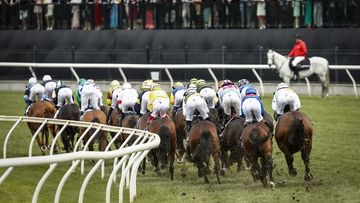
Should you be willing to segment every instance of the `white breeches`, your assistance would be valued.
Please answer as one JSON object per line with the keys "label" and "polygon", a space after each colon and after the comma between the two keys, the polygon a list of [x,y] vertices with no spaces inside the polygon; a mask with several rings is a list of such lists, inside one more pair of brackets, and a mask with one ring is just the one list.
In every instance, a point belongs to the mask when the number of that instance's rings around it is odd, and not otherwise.
{"label": "white breeches", "polygon": [[215,89],[214,91],[212,88],[204,88],[198,93],[202,96],[200,97],[203,97],[206,102],[209,109],[214,108],[215,108],[215,104],[214,99],[216,95]]}
{"label": "white breeches", "polygon": [[56,83],[54,82],[48,82],[45,84],[44,91],[44,99],[50,100],[54,97],[52,96],[54,89],[55,91],[56,85]]}
{"label": "white breeches", "polygon": [[183,104],[183,115],[185,116],[185,120],[188,121],[192,121],[193,119],[194,111],[197,110],[199,111],[201,117],[204,119],[208,118],[208,116],[209,110],[205,101],[202,97],[197,95],[192,95],[194,96],[190,96],[187,100],[185,105],[185,101]]}
{"label": "white breeches", "polygon": [[224,110],[224,113],[229,116],[231,113],[231,107],[233,107],[234,108],[237,115],[239,115],[241,114],[240,109],[240,99],[239,95],[234,92],[229,92],[225,94],[222,99],[222,106]]}
{"label": "white breeches", "polygon": [[95,87],[93,88],[83,88],[82,92],[81,93],[81,111],[85,111],[88,107],[88,105],[90,105],[96,110],[100,110],[99,105],[98,107],[99,94],[98,96],[98,91]]}
{"label": "white breeches", "polygon": [[284,113],[284,109],[286,105],[289,105],[290,109],[290,111],[294,111],[298,110],[301,106],[301,103],[299,97],[294,93],[290,92],[286,92],[277,96],[276,100],[275,109],[277,114],[283,115]]}
{"label": "white breeches", "polygon": [[136,94],[132,92],[127,92],[129,93],[123,92],[121,97],[121,103],[119,103],[119,107],[122,111],[124,113],[128,113],[130,107],[133,110],[138,97],[138,96],[137,92]]}
{"label": "white breeches", "polygon": [[[43,86],[39,84],[35,84],[32,88],[31,86],[29,97],[29,100],[33,102],[36,101],[41,100],[43,98],[45,89],[44,88]],[[37,94],[38,96],[36,99]]]}
{"label": "white breeches", "polygon": [[159,98],[154,100],[152,106],[153,104],[153,110],[151,114],[151,116],[156,117],[160,114],[160,117],[164,117],[166,116],[166,112],[169,108],[169,98]]}
{"label": "white breeches", "polygon": [[178,90],[174,96],[175,97],[174,106],[179,107],[180,107],[181,103],[182,105],[183,100],[183,96],[186,90]]}
{"label": "white breeches", "polygon": [[257,122],[259,122],[264,119],[263,118],[261,114],[261,105],[259,101],[257,99],[253,98],[246,98],[242,105],[242,110],[245,115],[246,119],[246,122],[252,122],[253,119],[252,114],[253,113]]}
{"label": "white breeches", "polygon": [[141,109],[140,113],[143,114],[145,114],[146,113],[148,109],[147,108],[148,104],[149,96],[151,92],[152,91],[149,91],[145,92],[142,96],[141,105]]}
{"label": "white breeches", "polygon": [[72,93],[73,95],[73,93],[71,89],[69,88],[62,88],[60,89],[59,89],[57,97],[57,106],[60,107],[61,107],[66,99],[67,103],[73,103]]}
{"label": "white breeches", "polygon": [[305,59],[305,57],[303,56],[298,56],[297,58],[296,56],[292,62],[292,65],[295,66],[301,61]]}

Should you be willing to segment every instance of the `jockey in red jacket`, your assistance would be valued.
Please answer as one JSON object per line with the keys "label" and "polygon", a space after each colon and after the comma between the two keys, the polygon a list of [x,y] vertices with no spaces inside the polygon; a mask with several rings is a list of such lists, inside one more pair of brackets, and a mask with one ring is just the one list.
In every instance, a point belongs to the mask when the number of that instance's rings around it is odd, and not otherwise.
{"label": "jockey in red jacket", "polygon": [[[288,57],[294,57],[294,61],[293,59],[292,64],[293,67],[297,67],[298,64],[303,60],[304,60],[307,55],[307,47],[304,41],[302,41],[300,35],[298,34],[296,34],[296,41],[292,50],[291,51],[288,55]],[[296,76],[297,75],[297,71],[295,71]]]}

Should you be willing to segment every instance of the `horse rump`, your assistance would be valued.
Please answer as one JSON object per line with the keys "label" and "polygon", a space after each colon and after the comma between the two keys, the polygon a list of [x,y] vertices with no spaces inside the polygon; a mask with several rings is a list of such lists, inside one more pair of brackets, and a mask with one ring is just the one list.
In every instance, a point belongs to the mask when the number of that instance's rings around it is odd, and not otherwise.
{"label": "horse rump", "polygon": [[299,151],[302,147],[304,144],[305,139],[304,126],[303,120],[294,116],[294,121],[293,121],[291,129],[292,129],[292,133],[289,135],[288,139],[288,143],[294,147],[292,148],[296,150],[294,151]]}
{"label": "horse rump", "polygon": [[268,136],[260,137],[259,135],[260,133],[258,128],[255,128],[251,129],[251,130],[249,134],[249,140],[252,145],[256,146],[260,145],[268,140],[269,136],[267,135]]}

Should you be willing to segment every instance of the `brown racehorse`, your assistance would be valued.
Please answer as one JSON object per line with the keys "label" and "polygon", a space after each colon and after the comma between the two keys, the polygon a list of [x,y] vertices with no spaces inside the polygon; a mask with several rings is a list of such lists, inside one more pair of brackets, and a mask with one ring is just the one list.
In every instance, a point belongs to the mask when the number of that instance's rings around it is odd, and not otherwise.
{"label": "brown racehorse", "polygon": [[153,162],[156,172],[158,173],[160,172],[159,167],[159,162],[161,162],[160,170],[164,170],[166,167],[166,165],[169,161],[169,169],[171,177],[171,180],[173,180],[174,170],[174,162],[176,150],[176,136],[175,125],[173,121],[167,117],[163,117],[165,118],[154,119],[149,125],[147,129],[150,132],[158,134],[161,140],[159,147],[150,151],[149,155]]}
{"label": "brown racehorse", "polygon": [[[61,107],[58,111],[59,111],[57,115],[56,116],[57,119],[71,120],[78,121],[80,120],[80,109],[78,105],[69,103],[62,106]],[[75,134],[79,132],[79,128],[77,127],[68,126],[62,133],[61,135],[62,141],[64,145],[64,151],[69,152],[73,151],[74,147],[74,142]],[[58,125],[58,130],[62,128],[62,125]]]}
{"label": "brown racehorse", "polygon": [[289,173],[292,177],[297,175],[296,169],[293,166],[293,161],[294,159],[293,154],[301,150],[301,156],[305,165],[305,175],[304,177],[305,181],[310,181],[313,177],[310,171],[309,165],[310,159],[310,155],[312,147],[312,137],[313,133],[312,122],[305,113],[301,112],[288,112],[279,118],[275,131],[275,138],[280,149],[284,153],[286,161],[288,166]]}
{"label": "brown racehorse", "polygon": [[[127,113],[124,118],[121,122],[121,127],[130,128],[136,128],[137,123],[139,119],[139,115],[135,113]],[[129,135],[129,134],[122,133],[121,138],[124,142],[126,140]],[[134,137],[131,138],[129,142],[129,145],[133,145],[132,144],[136,139],[135,135]]]}
{"label": "brown racehorse", "polygon": [[214,123],[210,121],[195,120],[188,134],[189,138],[190,150],[192,157],[193,162],[197,165],[198,171],[198,177],[204,177],[205,183],[209,183],[208,177],[206,176],[210,174],[210,156],[213,155],[214,165],[214,169],[217,179],[217,180],[220,185],[219,171],[220,173],[220,143],[219,138],[217,133],[217,129]]}
{"label": "brown racehorse", "polygon": [[[117,106],[112,112],[110,116],[110,121],[109,125],[116,126],[120,126],[121,123],[120,119],[121,115],[121,111]],[[123,141],[120,135],[114,142],[114,144],[117,150],[121,145],[121,144]],[[116,134],[116,132],[110,132],[110,133],[113,138]]]}
{"label": "brown racehorse", "polygon": [[[56,110],[53,103],[46,101],[36,101],[29,107],[27,112],[27,116],[32,117],[49,118],[53,118],[55,114]],[[36,140],[40,148],[43,155],[45,155],[45,150],[50,147],[49,144],[49,130],[50,128],[50,132],[54,137],[55,135],[55,129],[54,125],[45,125],[42,130],[41,133],[41,137],[37,136]],[[33,136],[37,130],[40,126],[42,124],[36,123],[29,123],[31,122],[27,123],[28,126]]]}
{"label": "brown racehorse", "polygon": [[[275,184],[273,180],[272,173],[272,134],[269,128],[265,123],[261,122],[253,123],[248,125],[243,129],[242,136],[243,141],[247,157],[250,159],[251,165],[251,173],[254,179],[255,180],[260,179],[265,187],[268,186],[267,179],[268,175],[270,182],[270,186],[275,187]],[[258,161],[260,157],[260,162]]]}
{"label": "brown racehorse", "polygon": [[150,113],[151,112],[147,112],[139,118],[136,126],[136,129],[144,130],[147,124],[147,121],[149,117]]}
{"label": "brown racehorse", "polygon": [[[106,116],[104,112],[100,110],[92,110],[84,112],[84,114],[82,120],[87,122],[91,122],[103,124],[106,124]],[[89,148],[90,152],[94,150],[93,145],[95,141],[95,139],[98,140],[99,144],[99,149],[100,151],[104,151],[108,143],[107,137],[105,132],[100,130],[94,139],[90,142]],[[84,138],[83,142],[84,144],[85,145],[87,141],[88,141],[95,130],[93,129],[91,130],[90,130]],[[86,128],[80,128],[80,135],[82,135]]]}
{"label": "brown racehorse", "polygon": [[[237,163],[237,171],[241,171],[242,162],[245,152],[243,147],[241,147],[241,136],[243,129],[245,119],[241,117],[231,119],[226,126],[223,131],[220,138],[221,142],[221,149],[222,169],[223,167],[222,174],[223,174],[225,169],[228,169],[234,162]],[[229,150],[230,151],[230,155],[228,155]]]}

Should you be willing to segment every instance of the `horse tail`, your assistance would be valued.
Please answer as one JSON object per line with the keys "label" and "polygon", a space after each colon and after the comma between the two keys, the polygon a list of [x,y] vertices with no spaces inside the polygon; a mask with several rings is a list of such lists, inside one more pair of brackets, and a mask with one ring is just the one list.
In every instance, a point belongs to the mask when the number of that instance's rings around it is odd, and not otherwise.
{"label": "horse tail", "polygon": [[137,124],[138,118],[134,116],[131,116],[129,119],[128,124],[129,122],[129,127],[131,128],[135,128]]}
{"label": "horse tail", "polygon": [[200,139],[199,144],[195,150],[194,149],[193,157],[195,162],[205,162],[208,160],[212,150],[212,143],[211,136],[212,138],[211,132],[207,130],[208,131],[204,132],[200,135]]}
{"label": "horse tail", "polygon": [[295,119],[293,123],[292,129],[294,129],[294,133],[291,134],[288,139],[289,139],[288,142],[295,146],[295,148],[299,149],[303,146],[305,139],[305,132],[303,120],[300,118],[296,118],[294,115],[294,119]]}
{"label": "horse tail", "polygon": [[170,129],[166,126],[162,125],[159,130],[159,136],[161,141],[160,142],[159,149],[160,149],[165,152],[166,152],[166,153],[170,151],[170,136],[171,134]]}
{"label": "horse tail", "polygon": [[48,118],[53,118],[55,113],[54,108],[50,107],[51,106],[46,106],[44,112],[43,117]]}
{"label": "horse tail", "polygon": [[91,122],[98,123],[100,123],[100,120],[96,117],[92,119]]}
{"label": "horse tail", "polygon": [[260,145],[268,140],[269,136],[269,135],[263,137],[259,136],[260,133],[259,128],[253,128],[250,133],[249,138],[251,144],[255,146]]}

